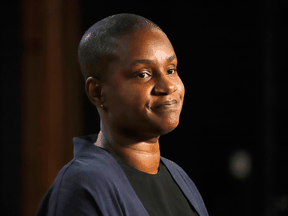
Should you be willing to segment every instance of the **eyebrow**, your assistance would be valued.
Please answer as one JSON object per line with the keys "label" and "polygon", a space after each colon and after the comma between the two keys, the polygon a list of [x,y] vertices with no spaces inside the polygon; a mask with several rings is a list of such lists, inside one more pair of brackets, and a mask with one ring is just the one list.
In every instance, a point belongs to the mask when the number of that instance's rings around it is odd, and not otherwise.
{"label": "eyebrow", "polygon": [[[134,65],[138,63],[145,64],[150,64],[154,63],[154,60],[146,59],[136,59],[138,60],[134,60],[131,64],[132,65]],[[174,60],[175,58],[176,60],[176,55],[173,55],[169,57],[165,60],[168,62],[170,62]]]}

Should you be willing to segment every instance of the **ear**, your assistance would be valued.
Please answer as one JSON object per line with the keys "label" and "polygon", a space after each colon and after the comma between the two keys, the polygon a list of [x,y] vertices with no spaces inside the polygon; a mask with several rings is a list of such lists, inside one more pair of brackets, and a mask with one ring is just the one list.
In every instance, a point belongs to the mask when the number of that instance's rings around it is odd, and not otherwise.
{"label": "ear", "polygon": [[100,80],[93,77],[88,77],[86,81],[85,86],[86,93],[88,97],[92,104],[93,104],[97,107],[100,107],[103,101],[103,98],[101,94],[101,90],[102,84]]}

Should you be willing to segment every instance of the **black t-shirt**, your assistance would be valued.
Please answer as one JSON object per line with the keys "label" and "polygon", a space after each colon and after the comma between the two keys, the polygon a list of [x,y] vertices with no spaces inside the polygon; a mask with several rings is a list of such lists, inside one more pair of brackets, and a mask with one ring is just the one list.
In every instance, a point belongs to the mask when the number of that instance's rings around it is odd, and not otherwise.
{"label": "black t-shirt", "polygon": [[162,162],[160,162],[159,169],[157,174],[150,174],[142,172],[136,169],[129,165],[122,159],[117,155],[106,150],[106,151],[110,153],[122,168],[134,190],[145,208],[149,215],[150,216],[199,216],[192,205],[188,201],[183,193],[174,180],[165,166]]}

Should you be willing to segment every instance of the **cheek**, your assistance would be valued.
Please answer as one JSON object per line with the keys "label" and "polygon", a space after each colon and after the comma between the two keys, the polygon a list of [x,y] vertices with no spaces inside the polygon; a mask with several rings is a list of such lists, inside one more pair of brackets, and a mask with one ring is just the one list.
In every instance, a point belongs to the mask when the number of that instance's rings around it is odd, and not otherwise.
{"label": "cheek", "polygon": [[149,102],[149,90],[142,86],[140,88],[139,86],[128,83],[118,86],[117,90],[118,102],[122,104],[124,106],[122,107],[127,113],[132,112],[142,112],[142,111]]}
{"label": "cheek", "polygon": [[178,90],[180,95],[180,99],[183,101],[184,100],[185,92],[185,87],[180,77],[179,78],[175,84]]}

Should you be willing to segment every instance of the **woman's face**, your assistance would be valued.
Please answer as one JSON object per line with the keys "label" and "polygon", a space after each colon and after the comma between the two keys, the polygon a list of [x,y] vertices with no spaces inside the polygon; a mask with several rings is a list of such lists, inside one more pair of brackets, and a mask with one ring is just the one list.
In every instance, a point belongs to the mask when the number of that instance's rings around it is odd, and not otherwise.
{"label": "woman's face", "polygon": [[102,85],[102,93],[106,110],[105,118],[110,128],[128,136],[143,137],[149,136],[153,137],[165,134],[176,128],[179,122],[180,113],[182,109],[185,89],[183,84],[177,72],[177,59],[172,46],[168,38],[162,31],[155,29],[141,29],[129,35],[118,38],[116,52],[118,59],[114,62],[110,64],[107,72],[109,77],[106,82]]}

